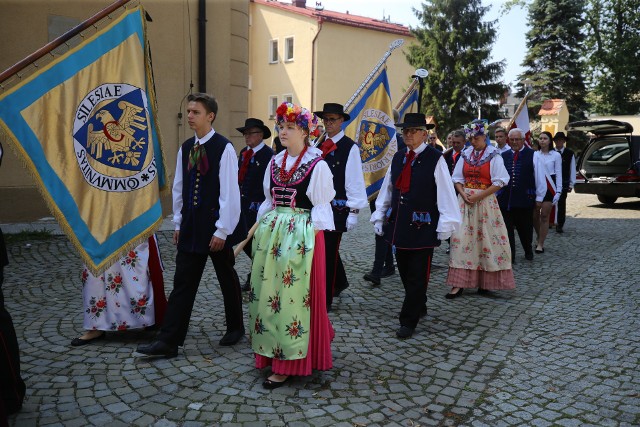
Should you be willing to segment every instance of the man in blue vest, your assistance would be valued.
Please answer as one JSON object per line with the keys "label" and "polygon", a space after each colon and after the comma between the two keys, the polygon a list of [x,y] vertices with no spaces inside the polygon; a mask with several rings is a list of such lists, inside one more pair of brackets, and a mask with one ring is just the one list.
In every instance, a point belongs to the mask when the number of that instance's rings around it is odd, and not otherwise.
{"label": "man in blue vest", "polygon": [[[246,146],[241,150],[238,161],[238,183],[240,188],[242,219],[245,223],[245,227],[248,231],[255,223],[259,206],[265,199],[263,184],[265,172],[274,153],[270,147],[266,146],[263,140],[271,137],[271,131],[259,118],[247,118],[243,127],[235,128],[244,135]],[[243,248],[246,255],[251,259],[252,242],[250,239]],[[250,272],[242,289],[244,291],[250,291]]]}
{"label": "man in blue vest", "polygon": [[334,218],[335,230],[324,232],[326,252],[326,274],[327,310],[331,312],[333,297],[338,295],[349,286],[339,251],[342,234],[356,227],[359,210],[367,206],[367,198],[359,148],[354,141],[345,135],[341,125],[350,119],[349,115],[345,113],[341,104],[333,103],[325,103],[322,111],[313,112],[323,120],[327,137],[319,146],[323,153],[323,158],[329,166],[333,175],[333,181],[336,194],[332,204]]}
{"label": "man in blue vest", "polygon": [[562,160],[562,167],[563,189],[557,207],[558,211],[556,229],[556,233],[563,233],[563,229],[566,219],[566,207],[567,195],[572,191],[575,184],[576,176],[576,167],[575,156],[573,151],[565,147],[565,144],[567,139],[564,132],[557,132],[553,139],[557,151],[561,154]]}
{"label": "man in blue vest", "polygon": [[497,197],[507,230],[511,249],[512,260],[515,264],[515,240],[514,227],[517,231],[527,260],[533,260],[534,256],[532,247],[533,237],[533,210],[535,205],[536,193],[535,171],[533,157],[534,151],[524,144],[525,133],[519,128],[513,128],[508,133],[511,149],[502,153],[504,164],[510,176],[508,185],[499,190]]}
{"label": "man in blue vest", "polygon": [[455,191],[447,165],[441,152],[426,143],[428,125],[424,114],[416,113],[405,114],[404,123],[395,124],[401,128],[407,148],[395,154],[387,171],[376,202],[376,209],[371,218],[376,234],[383,235],[396,251],[397,266],[405,291],[405,297],[399,318],[400,328],[395,332],[398,338],[404,339],[412,336],[420,318],[424,315],[427,299],[426,293],[429,281],[433,251],[444,240],[448,239],[460,226],[462,219]]}
{"label": "man in blue vest", "polygon": [[212,125],[218,110],[217,102],[212,96],[202,93],[195,93],[188,96],[187,115],[189,125],[196,135],[184,142],[179,150],[173,187],[173,221],[175,225],[173,241],[178,247],[174,279],[174,287],[170,295],[164,320],[156,340],[149,344],[138,346],[137,352],[147,356],[174,357],[178,355],[178,347],[184,345],[193,306],[201,278],[209,257],[212,261],[222,291],[226,320],[226,333],[220,341],[220,345],[234,345],[245,335],[243,320],[240,284],[234,267],[235,261],[232,246],[246,237],[246,231],[240,222],[240,193],[237,179],[238,173],[236,153],[231,142],[214,130]]}

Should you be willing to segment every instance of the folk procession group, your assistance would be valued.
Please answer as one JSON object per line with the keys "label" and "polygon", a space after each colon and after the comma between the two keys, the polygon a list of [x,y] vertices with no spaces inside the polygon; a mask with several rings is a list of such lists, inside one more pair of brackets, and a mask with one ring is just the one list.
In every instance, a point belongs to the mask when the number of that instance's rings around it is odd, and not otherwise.
{"label": "folk procession group", "polygon": [[[259,119],[249,117],[238,130],[247,142],[238,158],[231,142],[212,128],[218,109],[215,98],[201,92],[188,96],[187,119],[195,135],[183,143],[178,153],[173,190],[174,243],[177,247],[174,285],[167,302],[161,289],[162,273],[155,239],[151,239],[97,278],[86,270],[83,274],[86,333],[71,343],[77,347],[105,337],[105,331],[160,325],[154,341],[137,347],[139,356],[174,358],[184,343],[198,287],[208,258],[212,259],[223,297],[227,329],[219,345],[235,345],[245,334],[242,306],[242,291],[247,292],[250,344],[255,354],[255,368],[272,367],[263,385],[267,390],[283,386],[291,376],[311,375],[313,369],[327,370],[332,367],[331,342],[335,334],[329,318],[334,299],[349,286],[339,249],[343,233],[355,229],[360,211],[368,205],[358,145],[343,133],[342,124],[351,118],[339,103],[324,103],[323,110],[313,112],[292,103],[282,103],[276,112],[279,151],[275,152],[263,141],[272,137],[270,129]],[[514,228],[518,233],[527,260],[533,260],[533,253],[543,253],[551,206],[565,199],[572,186],[570,168],[561,161],[573,155],[564,145],[565,135],[541,133],[538,152],[524,145],[524,133],[518,128],[508,131],[496,130],[497,148],[488,143],[488,125],[479,119],[448,135],[449,149],[443,152],[428,141],[430,126],[422,113],[408,113],[397,126],[403,134],[375,201],[371,203],[371,223],[376,235],[376,251],[373,269],[363,277],[375,286],[385,277],[394,273],[394,258],[405,292],[396,333],[399,339],[410,338],[427,311],[427,291],[433,252],[443,241],[449,241],[448,298],[457,298],[467,289],[477,288],[479,293],[516,288],[512,268],[515,258]],[[255,234],[243,250],[252,260],[251,273],[243,286],[236,272],[233,247],[245,239],[255,223]],[[326,132],[316,146],[309,142],[319,136],[319,117]],[[562,232],[562,208],[557,231]],[[555,140],[562,154],[552,148]],[[534,250],[533,229],[538,237]]]}

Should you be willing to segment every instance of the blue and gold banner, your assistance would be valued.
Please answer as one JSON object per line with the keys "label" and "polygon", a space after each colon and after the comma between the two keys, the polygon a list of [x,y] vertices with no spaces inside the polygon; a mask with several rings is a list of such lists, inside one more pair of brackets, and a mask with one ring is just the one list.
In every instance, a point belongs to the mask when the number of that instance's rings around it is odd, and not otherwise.
{"label": "blue and gold banner", "polygon": [[362,160],[364,177],[367,194],[370,200],[375,198],[381,186],[388,167],[397,149],[396,134],[393,118],[393,114],[386,68],[384,68],[370,84],[365,92],[349,112],[351,120],[343,125],[345,134],[354,140],[359,146]]}
{"label": "blue and gold banner", "polygon": [[156,104],[148,46],[145,31],[144,10],[138,6],[111,20],[105,27],[0,96],[0,127],[29,170],[52,212],[93,273],[101,272],[113,263],[130,248],[147,239],[159,226],[162,220],[160,193],[167,185],[159,132],[156,116]]}
{"label": "blue and gold banner", "polygon": [[400,122],[403,122],[403,119],[406,113],[418,113],[418,89],[414,88],[410,94],[406,97],[398,109],[399,117]]}

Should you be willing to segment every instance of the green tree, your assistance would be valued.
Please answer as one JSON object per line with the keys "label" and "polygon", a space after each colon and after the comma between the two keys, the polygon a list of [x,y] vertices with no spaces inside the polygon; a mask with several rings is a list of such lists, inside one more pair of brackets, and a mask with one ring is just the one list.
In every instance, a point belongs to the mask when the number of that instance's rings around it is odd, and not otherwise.
{"label": "green tree", "polygon": [[419,43],[410,47],[406,57],[412,66],[428,69],[429,75],[425,80],[421,111],[436,118],[440,131],[445,133],[466,123],[477,117],[479,107],[483,117],[492,120],[498,117],[496,101],[504,94],[505,87],[501,82],[505,62],[490,62],[491,50],[497,34],[494,29],[495,21],[485,22],[482,19],[488,9],[482,6],[480,0],[430,0],[422,4],[421,10],[413,9],[421,24],[411,30]]}
{"label": "green tree", "polygon": [[[543,100],[551,98],[564,99],[568,107],[571,120],[583,119],[588,108],[584,76],[586,67],[583,57],[585,35],[582,31],[584,24],[585,0],[534,0],[530,3],[528,14],[530,29],[526,34],[528,51],[522,64],[525,70],[519,77],[520,81],[525,81],[534,89],[529,99],[530,118],[536,117]],[[518,95],[524,96],[524,87],[520,83]]]}
{"label": "green tree", "polygon": [[640,0],[590,0],[587,15],[588,26],[587,45],[591,54],[588,61],[589,81],[592,87],[589,99],[593,106],[593,110],[599,114],[608,115],[623,115],[640,113]]}

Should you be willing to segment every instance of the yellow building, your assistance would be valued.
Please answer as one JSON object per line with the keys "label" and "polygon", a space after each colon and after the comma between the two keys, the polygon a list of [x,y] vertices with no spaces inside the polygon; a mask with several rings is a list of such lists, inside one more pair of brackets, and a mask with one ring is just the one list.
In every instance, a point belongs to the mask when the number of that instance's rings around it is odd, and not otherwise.
{"label": "yellow building", "polygon": [[[153,20],[147,25],[153,60],[156,89],[159,106],[159,123],[164,142],[164,154],[170,182],[173,178],[177,152],[180,144],[193,134],[186,122],[184,97],[191,91],[205,90],[218,98],[219,112],[214,125],[218,131],[232,140],[238,149],[244,145],[244,140],[235,128],[243,124],[248,112],[247,89],[249,63],[249,0],[183,0],[179,1],[145,0],[143,4]],[[5,70],[114,2],[110,0],[81,1],[77,0],[3,0],[0,15],[0,70]],[[0,169],[0,223],[29,221],[50,215],[26,170],[5,143],[5,156]],[[171,210],[171,204],[169,196],[163,203],[165,214]],[[204,13],[204,19],[199,19],[200,13]],[[205,23],[199,29],[199,22]]]}
{"label": "yellow building", "polygon": [[559,131],[563,131],[569,120],[569,113],[565,101],[562,99],[546,99],[543,103],[538,114],[541,118],[541,131],[547,131],[554,135]]}
{"label": "yellow building", "polygon": [[321,8],[306,7],[306,0],[294,0],[290,2],[267,0],[252,0],[250,10],[249,115],[265,120],[273,119],[277,106],[284,101],[294,102],[314,111],[322,109],[324,102],[335,102],[345,104],[371,71],[394,40],[404,39],[404,45],[394,51],[387,61],[387,70],[393,105],[398,101],[410,83],[410,77],[415,71],[407,61],[404,52],[409,44],[415,41],[408,28],[401,25],[354,15],[329,11]]}

